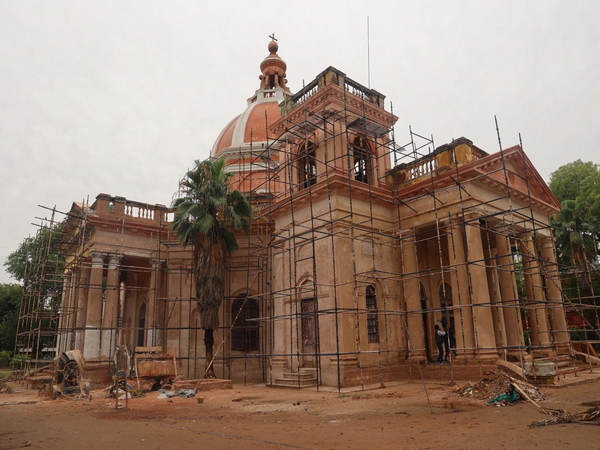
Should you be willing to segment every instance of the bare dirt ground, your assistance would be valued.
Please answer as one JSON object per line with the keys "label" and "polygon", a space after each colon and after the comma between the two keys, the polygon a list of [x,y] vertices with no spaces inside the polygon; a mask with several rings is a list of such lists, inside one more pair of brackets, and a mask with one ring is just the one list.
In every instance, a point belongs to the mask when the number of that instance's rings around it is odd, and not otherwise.
{"label": "bare dirt ground", "polygon": [[[0,450],[23,448],[40,449],[82,450],[105,449],[276,449],[280,448],[323,449],[395,448],[428,449],[487,449],[491,448],[600,449],[600,427],[574,424],[555,425],[542,428],[527,428],[530,423],[544,418],[533,405],[521,402],[513,406],[499,407],[486,406],[483,402],[458,396],[450,384],[427,383],[434,414],[429,411],[422,384],[415,382],[398,382],[381,388],[342,394],[337,392],[234,385],[234,389],[199,392],[205,403],[199,404],[196,398],[159,400],[155,391],[143,398],[129,400],[129,411],[115,410],[115,399],[106,399],[101,391],[94,391],[92,400],[41,400],[35,391],[28,390],[16,383],[8,383],[14,393],[0,395]],[[575,412],[587,409],[580,403],[600,400],[600,382],[568,388],[542,390],[548,398],[542,405]]]}

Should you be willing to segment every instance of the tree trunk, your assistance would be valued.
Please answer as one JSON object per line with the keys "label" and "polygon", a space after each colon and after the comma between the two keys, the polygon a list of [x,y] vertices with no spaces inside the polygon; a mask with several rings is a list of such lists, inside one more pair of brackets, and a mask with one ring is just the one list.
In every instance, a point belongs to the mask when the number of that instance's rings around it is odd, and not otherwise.
{"label": "tree trunk", "polygon": [[214,242],[210,236],[202,236],[195,242],[195,276],[196,298],[200,317],[201,327],[205,330],[214,330],[219,328],[219,308],[224,297],[225,291],[226,272],[225,267],[226,251],[224,241]]}
{"label": "tree trunk", "polygon": [[212,329],[206,329],[204,333],[205,353],[205,374],[206,372],[205,378],[213,379],[217,377],[214,372],[213,355],[213,350],[214,338]]}
{"label": "tree trunk", "polygon": [[205,330],[204,336],[206,363],[205,369],[207,378],[216,378],[212,362],[213,358],[214,332],[219,326],[219,309],[225,294],[225,282],[226,276],[225,265],[226,251],[224,241],[214,242],[210,236],[203,235],[195,241],[195,276],[196,298],[201,324],[201,328]]}

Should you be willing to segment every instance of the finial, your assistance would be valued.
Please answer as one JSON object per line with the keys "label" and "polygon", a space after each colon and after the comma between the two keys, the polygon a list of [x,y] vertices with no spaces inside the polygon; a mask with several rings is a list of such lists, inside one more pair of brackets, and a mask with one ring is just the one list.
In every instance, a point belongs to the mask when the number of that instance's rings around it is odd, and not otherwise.
{"label": "finial", "polygon": [[268,46],[268,49],[271,54],[275,54],[278,50],[278,47],[277,40],[275,37],[274,33],[268,37],[272,39]]}

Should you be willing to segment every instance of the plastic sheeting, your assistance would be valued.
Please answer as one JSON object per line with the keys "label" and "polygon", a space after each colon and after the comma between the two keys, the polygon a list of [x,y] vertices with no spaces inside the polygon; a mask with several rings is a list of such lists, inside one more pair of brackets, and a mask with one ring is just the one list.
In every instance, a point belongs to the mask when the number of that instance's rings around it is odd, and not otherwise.
{"label": "plastic sheeting", "polygon": [[178,389],[174,391],[168,391],[163,389],[159,389],[158,392],[159,394],[157,398],[159,399],[163,399],[175,397],[188,398],[194,397],[196,394],[196,389]]}

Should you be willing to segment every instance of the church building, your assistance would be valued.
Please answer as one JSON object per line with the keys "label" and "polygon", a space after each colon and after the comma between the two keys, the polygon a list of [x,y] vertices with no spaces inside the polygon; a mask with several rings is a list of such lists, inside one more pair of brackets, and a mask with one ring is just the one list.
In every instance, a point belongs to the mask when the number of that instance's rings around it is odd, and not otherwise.
{"label": "church building", "polygon": [[[436,148],[432,140],[410,131],[410,143],[397,143],[395,126],[399,119],[387,108],[384,95],[357,82],[338,69],[329,66],[296,94],[288,88],[287,68],[274,38],[268,45],[268,55],[260,64],[258,89],[248,98],[246,108],[221,129],[211,150],[211,158],[224,158],[227,171],[233,173],[234,187],[248,196],[253,209],[249,234],[237,234],[239,248],[229,258],[226,296],[220,309],[220,329],[215,331],[215,371],[217,376],[240,382],[299,387],[364,385],[420,376],[451,380],[478,374],[502,360],[520,365],[533,359],[557,361],[569,355],[570,347],[550,218],[561,206],[519,145],[488,153],[463,136]],[[127,345],[132,353],[142,347],[159,347],[176,358],[179,375],[188,378],[202,378],[205,365],[203,335],[195,300],[191,249],[182,247],[170,228],[174,213],[168,205],[146,203],[101,193],[92,204],[74,203],[64,225],[66,266],[57,350],[81,349],[91,370],[108,373],[116,343]]]}

